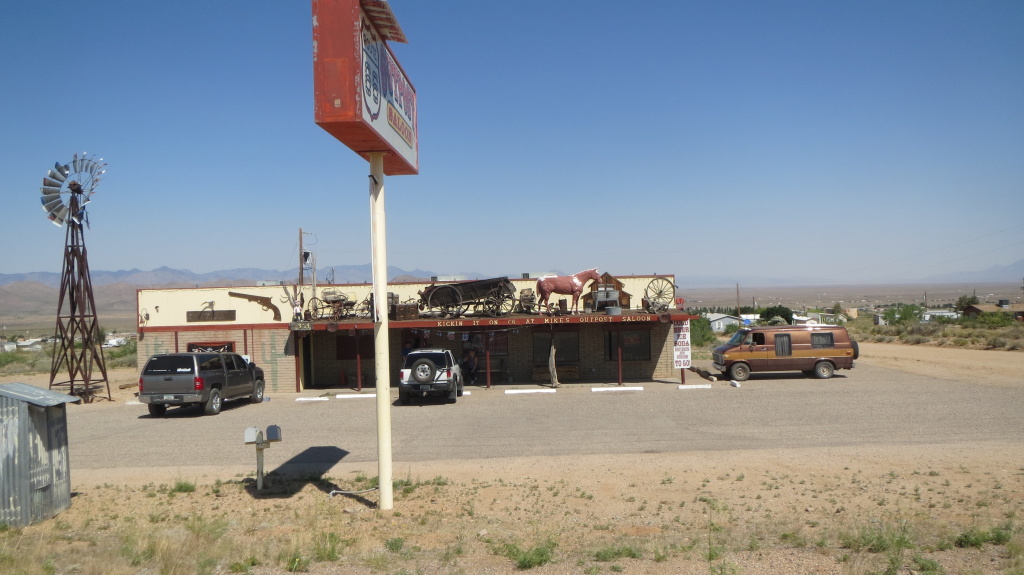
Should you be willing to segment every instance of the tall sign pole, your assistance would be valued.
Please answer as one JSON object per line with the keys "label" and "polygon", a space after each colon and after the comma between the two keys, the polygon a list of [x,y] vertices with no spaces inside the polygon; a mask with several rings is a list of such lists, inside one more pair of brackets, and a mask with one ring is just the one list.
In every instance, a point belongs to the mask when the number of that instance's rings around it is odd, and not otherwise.
{"label": "tall sign pole", "polygon": [[386,0],[312,0],[315,123],[370,162],[371,252],[373,283],[374,345],[378,455],[379,509],[388,510],[393,508],[393,488],[390,381],[391,373],[388,310],[384,177],[388,175],[412,175],[418,173],[418,119],[416,91],[386,42],[406,42],[405,36]]}
{"label": "tall sign pole", "polygon": [[379,509],[386,510],[393,508],[393,473],[392,464],[390,374],[390,353],[387,287],[387,268],[384,169],[384,153],[370,153],[370,192],[372,269],[374,305],[374,351],[376,382],[376,399],[378,460],[378,484],[380,492]]}

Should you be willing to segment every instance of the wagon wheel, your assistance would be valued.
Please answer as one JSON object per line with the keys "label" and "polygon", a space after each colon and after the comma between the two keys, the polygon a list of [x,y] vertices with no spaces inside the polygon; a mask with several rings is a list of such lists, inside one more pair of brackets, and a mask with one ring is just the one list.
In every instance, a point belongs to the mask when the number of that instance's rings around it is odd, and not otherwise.
{"label": "wagon wheel", "polygon": [[438,286],[430,293],[428,301],[428,308],[440,311],[444,315],[456,317],[462,314],[466,308],[463,305],[461,294],[454,286],[447,285]]}
{"label": "wagon wheel", "polygon": [[333,308],[326,302],[318,298],[312,298],[309,303],[308,306],[312,320],[329,318]]}
{"label": "wagon wheel", "polygon": [[510,314],[516,306],[516,302],[513,290],[510,286],[503,285],[494,289],[487,295],[487,313],[493,317],[500,317]]}
{"label": "wagon wheel", "polygon": [[359,318],[370,318],[372,314],[372,306],[371,301],[369,296],[353,308],[353,315]]}
{"label": "wagon wheel", "polygon": [[648,312],[656,313],[668,310],[675,296],[675,285],[665,277],[657,277],[650,282],[645,291],[645,298],[648,303]]}

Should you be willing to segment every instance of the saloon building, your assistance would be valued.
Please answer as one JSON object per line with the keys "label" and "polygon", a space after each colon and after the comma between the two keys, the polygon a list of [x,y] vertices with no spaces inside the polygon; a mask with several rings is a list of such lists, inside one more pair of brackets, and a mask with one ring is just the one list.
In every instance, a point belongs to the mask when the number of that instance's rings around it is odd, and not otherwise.
{"label": "saloon building", "polygon": [[[500,297],[481,293],[472,282],[388,283],[388,304],[391,373],[397,378],[403,359],[403,350],[421,347],[449,348],[458,358],[474,349],[481,358],[477,384],[540,383],[549,382],[549,351],[553,341],[558,378],[562,382],[618,382],[680,377],[681,369],[689,367],[688,320],[694,318],[677,310],[673,276],[612,276],[607,273],[586,285],[577,314],[570,314],[571,296],[551,295],[552,311],[537,314],[535,278],[487,280],[498,283]],[[223,350],[248,356],[265,370],[267,392],[294,392],[310,389],[375,386],[371,284],[299,286],[277,285],[137,290],[139,359],[158,353]],[[420,295],[451,284],[467,297],[438,309]]]}

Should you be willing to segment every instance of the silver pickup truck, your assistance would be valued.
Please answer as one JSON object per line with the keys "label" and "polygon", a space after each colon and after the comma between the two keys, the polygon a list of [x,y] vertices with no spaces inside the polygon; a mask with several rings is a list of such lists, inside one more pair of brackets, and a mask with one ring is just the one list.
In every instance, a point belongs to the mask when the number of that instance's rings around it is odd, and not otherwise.
{"label": "silver pickup truck", "polygon": [[139,378],[139,401],[148,405],[149,413],[154,416],[163,416],[169,406],[202,405],[205,414],[212,415],[219,413],[226,399],[247,398],[253,403],[263,402],[265,383],[263,370],[236,353],[175,353],[153,355],[148,360]]}

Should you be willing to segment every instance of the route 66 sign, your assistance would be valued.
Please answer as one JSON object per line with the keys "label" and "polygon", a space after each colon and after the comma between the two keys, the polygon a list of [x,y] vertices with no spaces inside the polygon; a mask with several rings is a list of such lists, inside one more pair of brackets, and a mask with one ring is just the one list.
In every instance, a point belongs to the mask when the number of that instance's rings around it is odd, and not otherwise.
{"label": "route 66 sign", "polygon": [[384,50],[383,42],[378,38],[374,29],[364,16],[362,23],[361,31],[363,78],[363,99],[365,111],[371,121],[379,119],[381,108],[381,62]]}

